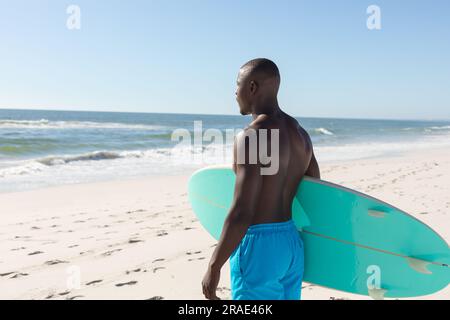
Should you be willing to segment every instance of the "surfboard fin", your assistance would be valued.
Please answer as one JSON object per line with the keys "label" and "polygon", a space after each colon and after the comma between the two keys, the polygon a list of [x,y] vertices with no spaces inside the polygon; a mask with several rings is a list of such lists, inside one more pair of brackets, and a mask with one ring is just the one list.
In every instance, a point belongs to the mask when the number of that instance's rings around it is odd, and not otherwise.
{"label": "surfboard fin", "polygon": [[409,266],[416,271],[420,273],[427,274],[432,274],[432,272],[426,268],[430,264],[432,264],[428,261],[427,261],[415,258],[409,257],[408,256],[407,261]]}
{"label": "surfboard fin", "polygon": [[384,298],[385,293],[386,295],[387,290],[379,288],[369,288],[368,291],[369,296],[373,299],[376,300],[383,300]]}
{"label": "surfboard fin", "polygon": [[381,211],[379,210],[369,209],[368,211],[368,215],[373,217],[380,218],[384,218],[386,213],[386,212]]}

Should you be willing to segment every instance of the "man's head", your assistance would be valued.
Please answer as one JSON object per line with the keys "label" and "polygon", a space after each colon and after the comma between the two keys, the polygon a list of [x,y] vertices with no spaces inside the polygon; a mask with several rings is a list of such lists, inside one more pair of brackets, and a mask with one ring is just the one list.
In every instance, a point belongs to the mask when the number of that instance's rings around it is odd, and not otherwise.
{"label": "man's head", "polygon": [[239,105],[241,114],[244,115],[254,113],[256,108],[261,105],[277,101],[277,96],[280,83],[280,76],[278,68],[275,63],[268,59],[263,58],[259,58],[248,61],[240,69],[237,80],[236,99]]}

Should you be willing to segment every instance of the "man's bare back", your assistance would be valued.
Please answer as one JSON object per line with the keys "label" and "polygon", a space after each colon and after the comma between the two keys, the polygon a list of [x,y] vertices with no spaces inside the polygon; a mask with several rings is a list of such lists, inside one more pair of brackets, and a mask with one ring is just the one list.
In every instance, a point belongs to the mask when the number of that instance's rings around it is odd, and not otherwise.
{"label": "man's bare back", "polygon": [[264,175],[261,189],[257,201],[256,212],[252,220],[252,224],[288,221],[292,218],[291,206],[299,184],[304,175],[309,173],[317,176],[314,170],[316,158],[313,159],[313,150],[311,140],[307,132],[298,124],[297,120],[283,112],[279,112],[270,116],[264,115],[258,117],[251,125],[263,129],[271,130],[278,129],[279,134],[278,151],[279,163],[278,172],[273,175]]}

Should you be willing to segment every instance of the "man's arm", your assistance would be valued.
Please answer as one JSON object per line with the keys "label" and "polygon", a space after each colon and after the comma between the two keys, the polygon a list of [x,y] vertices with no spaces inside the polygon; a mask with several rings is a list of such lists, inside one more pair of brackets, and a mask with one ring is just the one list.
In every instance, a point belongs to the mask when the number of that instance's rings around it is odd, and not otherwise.
{"label": "man's arm", "polygon": [[[203,280],[202,286],[205,297],[209,299],[217,299],[216,294],[216,290],[220,276],[220,270],[246,234],[248,228],[251,224],[255,211],[262,184],[262,178],[259,164],[248,164],[249,147],[245,145],[245,136],[241,135],[235,142],[235,149],[241,150],[245,150],[246,159],[245,164],[235,163],[236,173],[236,179],[233,203],[224,224],[220,238],[209,263],[208,270]],[[243,149],[239,146],[245,147]]]}
{"label": "man's arm", "polygon": [[319,166],[315,157],[314,152],[313,152],[311,160],[308,168],[306,172],[305,171],[305,175],[315,178],[320,179],[320,171]]}

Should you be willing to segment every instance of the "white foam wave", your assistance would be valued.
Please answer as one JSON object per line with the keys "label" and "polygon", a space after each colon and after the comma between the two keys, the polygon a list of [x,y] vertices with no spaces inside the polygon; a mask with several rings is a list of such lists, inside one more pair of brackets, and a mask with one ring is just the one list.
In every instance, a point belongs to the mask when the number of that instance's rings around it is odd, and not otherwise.
{"label": "white foam wave", "polygon": [[[195,148],[188,146],[142,150],[116,151],[97,151],[80,154],[70,155],[54,155],[28,160],[23,160],[5,168],[0,168],[0,178],[22,175],[35,174],[39,172],[51,170],[52,167],[57,167],[74,166],[86,168],[87,167],[97,167],[101,170],[106,161],[114,160],[119,161],[121,165],[128,161],[132,166],[137,164],[129,162],[132,158],[138,162],[147,164],[154,164],[155,167],[162,166],[183,167],[202,164],[211,164],[231,161],[232,149],[232,145],[220,145],[212,144],[199,148]],[[111,164],[111,166],[118,165],[119,163]]]}
{"label": "white foam wave", "polygon": [[171,129],[165,126],[136,124],[131,124],[108,122],[77,121],[51,121],[46,119],[34,120],[16,120],[0,119],[0,128],[16,128],[43,129],[83,129],[87,128],[100,129],[130,129],[153,130],[164,130]]}
{"label": "white foam wave", "polygon": [[325,128],[321,128],[323,127],[314,129],[314,132],[321,134],[330,135],[334,135],[334,133],[330,131]]}
{"label": "white foam wave", "polygon": [[437,130],[450,130],[450,126],[433,126],[426,129]]}
{"label": "white foam wave", "polygon": [[44,170],[46,166],[43,164],[37,162],[31,161],[30,162],[26,162],[20,165],[13,166],[0,169],[0,178],[4,178],[12,176],[19,176],[38,173]]}

